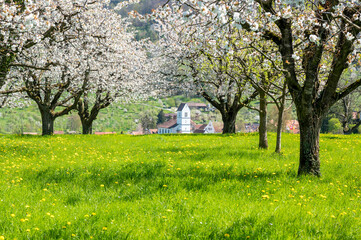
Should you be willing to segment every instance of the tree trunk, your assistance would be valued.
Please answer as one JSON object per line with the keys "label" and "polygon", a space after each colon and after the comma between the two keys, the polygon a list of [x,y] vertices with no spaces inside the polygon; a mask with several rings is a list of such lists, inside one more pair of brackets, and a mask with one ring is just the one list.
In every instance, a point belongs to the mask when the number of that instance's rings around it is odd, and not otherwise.
{"label": "tree trunk", "polygon": [[93,121],[91,120],[86,120],[82,121],[84,120],[81,121],[82,125],[82,134],[92,134],[92,125]]}
{"label": "tree trunk", "polygon": [[282,129],[283,122],[284,108],[282,105],[278,110],[279,110],[278,115],[277,129],[276,146],[275,152],[278,153],[282,152],[281,151],[281,145]]}
{"label": "tree trunk", "polygon": [[320,130],[322,119],[323,118],[313,114],[302,115],[302,118],[299,117],[300,135],[300,163],[298,173],[298,175],[305,175],[309,174],[317,176],[320,176],[320,171],[319,148],[319,142]]}
{"label": "tree trunk", "polygon": [[260,118],[259,133],[259,148],[264,149],[268,149],[267,129],[267,103],[266,94],[263,90],[259,92],[260,96],[260,110],[259,114]]}
{"label": "tree trunk", "polygon": [[345,130],[344,128],[343,133],[346,135],[348,135],[353,133],[358,129],[361,124],[361,121],[358,121],[352,128],[348,128],[348,130]]}
{"label": "tree trunk", "polygon": [[237,132],[236,131],[235,126],[237,113],[233,114],[235,113],[222,114],[222,118],[224,126],[223,125],[223,130],[222,134],[233,133]]}
{"label": "tree trunk", "polygon": [[81,121],[82,127],[82,134],[92,134],[93,129],[92,128],[93,123],[95,119],[96,119],[101,108],[100,108],[98,103],[95,104],[91,110],[90,112],[89,109],[89,105],[87,100],[86,98],[83,100],[79,101],[77,108],[78,112],[78,115]]}
{"label": "tree trunk", "polygon": [[49,109],[41,109],[40,112],[41,112],[42,124],[42,135],[52,135],[54,132],[54,122],[55,120],[51,113]]}

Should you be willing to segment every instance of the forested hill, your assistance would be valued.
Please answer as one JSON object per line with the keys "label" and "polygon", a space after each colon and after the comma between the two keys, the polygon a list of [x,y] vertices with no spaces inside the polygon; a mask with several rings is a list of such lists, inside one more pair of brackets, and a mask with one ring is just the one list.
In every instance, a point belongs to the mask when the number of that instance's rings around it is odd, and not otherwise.
{"label": "forested hill", "polygon": [[[151,13],[152,9],[155,9],[162,4],[163,4],[168,0],[141,0],[140,2],[135,4],[131,4],[130,6],[119,11],[118,11],[123,17],[127,16],[129,12],[134,10],[143,15],[146,14]],[[141,21],[133,20],[133,26],[136,28],[137,32],[135,36],[137,40],[148,38],[153,41],[157,41],[158,37],[157,33],[152,29],[152,23],[150,22],[145,22]],[[111,3],[111,7],[115,7],[118,3],[124,1],[122,0],[112,0]]]}
{"label": "forested hill", "polygon": [[[165,0],[141,0],[139,3],[135,4],[133,4],[127,8],[120,11],[120,14],[124,16],[127,15],[128,12],[132,10],[134,10],[140,13],[141,14],[146,14],[151,13],[151,10],[156,8],[160,5],[165,3],[167,1]],[[120,2],[124,1],[122,0],[112,0],[111,3],[114,6]]]}

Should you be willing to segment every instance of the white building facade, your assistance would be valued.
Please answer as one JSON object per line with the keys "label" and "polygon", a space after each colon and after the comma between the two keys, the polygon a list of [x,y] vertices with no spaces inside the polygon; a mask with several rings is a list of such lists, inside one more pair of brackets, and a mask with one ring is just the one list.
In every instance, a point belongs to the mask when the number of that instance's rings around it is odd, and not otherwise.
{"label": "white building facade", "polygon": [[178,129],[179,133],[191,133],[191,114],[190,109],[186,103],[183,103],[178,107],[177,112],[177,121]]}
{"label": "white building facade", "polygon": [[198,127],[197,128],[196,124],[191,121],[191,111],[187,103],[182,103],[178,108],[176,118],[171,119],[168,121],[164,123],[158,125],[158,134],[170,134],[181,133],[185,134],[196,133],[215,133],[215,131],[212,122],[207,123],[209,124],[204,124]]}

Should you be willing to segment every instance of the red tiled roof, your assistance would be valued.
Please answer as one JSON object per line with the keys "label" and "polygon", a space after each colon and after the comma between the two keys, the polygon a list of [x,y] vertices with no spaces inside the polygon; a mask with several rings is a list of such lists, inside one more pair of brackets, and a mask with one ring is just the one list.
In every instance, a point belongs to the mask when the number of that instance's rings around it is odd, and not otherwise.
{"label": "red tiled roof", "polygon": [[358,112],[354,111],[352,113],[352,118],[353,120],[357,119]]}
{"label": "red tiled roof", "polygon": [[207,126],[209,124],[199,124],[201,125],[197,125],[197,131],[199,129],[200,130],[204,130]]}
{"label": "red tiled roof", "polygon": [[176,126],[177,124],[177,119],[171,119],[168,121],[158,125],[158,128],[171,128]]}
{"label": "red tiled roof", "polygon": [[189,108],[194,107],[207,107],[207,105],[203,103],[200,103],[191,102],[187,103],[188,107],[191,107]]}
{"label": "red tiled roof", "polygon": [[95,135],[105,135],[112,134],[116,134],[116,132],[94,132]]}
{"label": "red tiled roof", "polygon": [[132,133],[131,131],[131,135],[143,135],[143,132],[142,131],[138,131],[137,133],[137,131],[133,131]]}

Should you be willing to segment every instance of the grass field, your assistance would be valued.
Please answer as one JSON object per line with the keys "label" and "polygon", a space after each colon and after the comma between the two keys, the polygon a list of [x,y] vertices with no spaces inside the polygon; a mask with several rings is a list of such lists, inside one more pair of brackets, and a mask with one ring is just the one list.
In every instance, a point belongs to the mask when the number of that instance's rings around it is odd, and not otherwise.
{"label": "grass field", "polygon": [[0,234],[0,239],[285,239],[361,239],[361,137],[355,136],[322,135],[321,140],[321,158],[322,178],[297,177],[299,135],[283,135],[283,155],[273,154],[275,135],[270,135],[270,151],[257,150],[258,135],[246,135],[199,135],[105,136],[53,136],[49,137],[29,136],[0,136]]}

